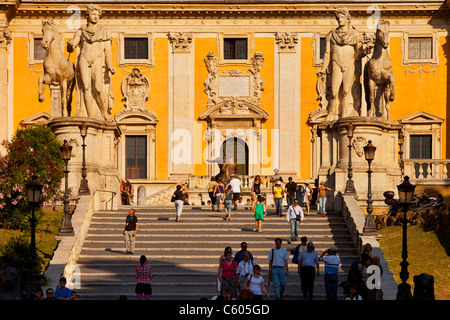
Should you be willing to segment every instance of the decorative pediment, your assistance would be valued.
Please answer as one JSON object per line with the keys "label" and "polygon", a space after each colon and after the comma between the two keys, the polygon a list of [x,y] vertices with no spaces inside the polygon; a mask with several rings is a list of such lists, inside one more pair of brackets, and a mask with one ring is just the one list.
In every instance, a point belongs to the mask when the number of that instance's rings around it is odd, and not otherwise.
{"label": "decorative pediment", "polygon": [[397,121],[402,124],[433,124],[431,123],[441,124],[444,120],[444,119],[424,111],[419,111],[417,112],[402,118]]}
{"label": "decorative pediment", "polygon": [[258,119],[265,120],[269,117],[268,113],[261,108],[247,101],[234,98],[230,98],[232,99],[225,100],[207,109],[200,115],[200,119],[204,120],[207,119],[238,119],[242,118],[249,119]]}
{"label": "decorative pediment", "polygon": [[144,108],[134,108],[132,109],[124,109],[119,112],[115,115],[115,119],[118,124],[155,124],[159,121],[156,116],[154,112]]}
{"label": "decorative pediment", "polygon": [[44,111],[35,114],[29,117],[22,120],[20,124],[23,127],[41,125],[47,125],[47,124],[50,120],[50,114]]}
{"label": "decorative pediment", "polygon": [[308,120],[309,123],[312,124],[318,124],[324,121],[328,113],[326,108],[318,108],[316,109],[310,113]]}

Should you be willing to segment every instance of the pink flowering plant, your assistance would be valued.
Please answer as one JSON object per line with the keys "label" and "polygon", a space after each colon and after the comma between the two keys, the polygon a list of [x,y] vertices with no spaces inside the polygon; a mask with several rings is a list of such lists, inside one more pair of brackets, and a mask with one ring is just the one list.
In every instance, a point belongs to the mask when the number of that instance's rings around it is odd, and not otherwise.
{"label": "pink flowering plant", "polygon": [[32,128],[18,129],[15,135],[11,141],[3,141],[2,144],[6,150],[6,154],[0,157],[0,220],[4,226],[21,229],[27,226],[30,213],[28,206],[26,190],[25,185],[32,180],[32,176],[36,175],[39,181],[43,186],[41,202],[41,208],[52,204],[57,199],[62,179],[64,174],[63,171],[64,163],[61,157],[59,148],[61,143],[55,139],[54,135],[50,129],[44,126],[37,126]]}

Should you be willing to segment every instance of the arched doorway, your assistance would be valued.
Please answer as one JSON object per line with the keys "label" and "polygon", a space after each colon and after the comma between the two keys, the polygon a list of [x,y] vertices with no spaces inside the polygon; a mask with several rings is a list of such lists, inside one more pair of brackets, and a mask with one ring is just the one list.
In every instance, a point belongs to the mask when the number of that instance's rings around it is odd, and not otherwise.
{"label": "arched doorway", "polygon": [[236,162],[238,170],[238,175],[248,175],[248,156],[249,150],[247,145],[245,141],[236,137],[232,137],[234,138],[229,138],[223,142],[221,150],[221,157],[223,157],[224,151],[226,149],[227,163],[230,163],[234,158]]}

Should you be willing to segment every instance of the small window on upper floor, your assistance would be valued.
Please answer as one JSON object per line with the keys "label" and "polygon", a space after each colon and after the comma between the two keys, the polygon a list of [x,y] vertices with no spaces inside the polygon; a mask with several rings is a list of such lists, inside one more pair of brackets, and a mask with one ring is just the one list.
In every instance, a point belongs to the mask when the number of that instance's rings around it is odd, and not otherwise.
{"label": "small window on upper floor", "polygon": [[326,49],[326,35],[325,33],[316,32],[313,36],[313,66],[317,67],[321,67],[322,65]]}
{"label": "small window on upper floor", "polygon": [[43,48],[41,43],[43,38],[42,34],[39,34],[29,33],[27,42],[28,52],[27,62],[28,66],[33,66],[42,65],[45,58],[47,54],[48,50]]}
{"label": "small window on upper floor", "polygon": [[33,55],[35,61],[40,61],[45,59],[47,53],[47,49],[44,49],[42,46],[41,41],[42,43],[42,38],[35,38],[33,39],[34,45]]}
{"label": "small window on upper floor", "polygon": [[439,64],[439,59],[438,55],[440,43],[439,38],[437,32],[433,32],[413,33],[405,32],[403,36],[402,46],[403,56],[403,65],[420,64],[429,64],[434,65]]}
{"label": "small window on upper floor", "polygon": [[320,59],[324,60],[323,59],[325,54],[326,48],[326,37],[320,37],[320,42],[319,46],[321,47],[319,47],[320,53],[319,51]]}
{"label": "small window on upper floor", "polygon": [[118,66],[129,65],[140,65],[153,66],[154,62],[153,49],[153,37],[152,33],[136,34],[123,33],[119,33],[118,38],[119,53],[118,60]]}
{"label": "small window on upper floor", "polygon": [[224,38],[224,60],[247,60],[248,58],[248,39],[246,38]]}
{"label": "small window on upper floor", "polygon": [[408,37],[408,58],[411,60],[426,60],[433,59],[433,37]]}
{"label": "small window on upper floor", "polygon": [[133,60],[148,59],[148,38],[124,38],[124,58],[127,60]]}

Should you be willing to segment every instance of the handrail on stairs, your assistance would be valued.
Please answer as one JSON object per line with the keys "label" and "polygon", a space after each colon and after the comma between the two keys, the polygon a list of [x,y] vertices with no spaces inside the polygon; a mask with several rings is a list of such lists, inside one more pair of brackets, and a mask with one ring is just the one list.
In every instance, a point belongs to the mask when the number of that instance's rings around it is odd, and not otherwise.
{"label": "handrail on stairs", "polygon": [[96,190],[96,192],[108,192],[112,194],[110,195],[112,195],[110,200],[108,200],[105,201],[105,209],[107,210],[108,205],[107,205],[109,201],[111,202],[111,210],[113,210],[113,205],[114,197],[115,197],[117,193],[115,191],[107,190]]}

